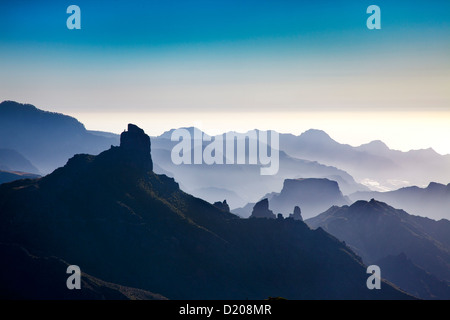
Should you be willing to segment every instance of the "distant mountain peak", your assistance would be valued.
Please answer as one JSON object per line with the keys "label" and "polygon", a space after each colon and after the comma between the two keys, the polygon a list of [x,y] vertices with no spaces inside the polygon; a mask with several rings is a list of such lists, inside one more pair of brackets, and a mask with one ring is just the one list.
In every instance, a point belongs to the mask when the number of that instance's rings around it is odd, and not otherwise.
{"label": "distant mountain peak", "polygon": [[112,145],[118,145],[118,137],[117,135],[87,131],[84,125],[73,117],[59,113],[41,110],[30,104],[24,104],[13,101],[4,101],[0,103],[0,147],[14,150],[21,154],[33,164],[37,168],[40,173],[47,174],[64,165],[70,157],[76,154],[98,154]]}
{"label": "distant mountain peak", "polygon": [[429,148],[420,149],[416,149],[408,151],[408,153],[412,154],[425,156],[428,157],[440,156],[442,154],[440,154],[433,149],[434,148],[429,147]]}
{"label": "distant mountain peak", "polygon": [[6,100],[0,103],[0,110],[3,114],[1,115],[5,116],[7,115],[22,118],[31,116],[31,115],[43,117],[43,116],[50,117],[59,118],[60,120],[64,119],[65,121],[85,130],[86,130],[83,124],[73,117],[56,112],[42,110],[33,105],[9,100]]}
{"label": "distant mountain peak", "polygon": [[334,148],[340,146],[338,142],[333,139],[324,131],[316,129],[309,129],[301,134],[298,138],[297,142],[304,147],[308,148],[312,148],[313,151],[317,148],[322,149],[330,148]]}
{"label": "distant mountain peak", "polygon": [[426,188],[426,189],[433,190],[440,190],[445,188],[446,186],[443,184],[438,183],[434,182],[430,182]]}
{"label": "distant mountain peak", "polygon": [[374,140],[366,144],[361,145],[360,147],[367,149],[369,148],[370,150],[375,151],[381,151],[390,150],[389,148],[383,141],[379,140]]}
{"label": "distant mountain peak", "polygon": [[325,131],[317,129],[309,129],[301,134],[301,137],[315,138],[317,139],[326,140],[330,140],[334,141]]}
{"label": "distant mountain peak", "polygon": [[388,146],[382,141],[380,140],[374,140],[370,142],[369,143],[369,144],[374,145],[386,147]]}
{"label": "distant mountain peak", "polygon": [[200,133],[206,137],[211,137],[211,136],[207,134],[202,130],[194,126],[189,126],[191,127],[186,127],[174,128],[164,132],[159,136],[157,137],[159,138],[168,139],[170,140],[174,131],[179,130],[187,130],[191,136],[191,139],[194,139],[194,132],[196,132]]}
{"label": "distant mountain peak", "polygon": [[398,212],[399,211],[383,202],[377,200],[373,198],[369,201],[362,200],[358,200],[348,207],[350,211],[355,213],[364,212],[369,213],[367,212],[379,214],[394,213]]}

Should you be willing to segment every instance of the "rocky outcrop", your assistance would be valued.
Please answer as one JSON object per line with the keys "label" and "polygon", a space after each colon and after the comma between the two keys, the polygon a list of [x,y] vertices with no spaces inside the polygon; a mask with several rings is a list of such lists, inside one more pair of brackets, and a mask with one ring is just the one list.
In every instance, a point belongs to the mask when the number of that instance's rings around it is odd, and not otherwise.
{"label": "rocky outcrop", "polygon": [[252,213],[250,217],[251,218],[266,218],[275,219],[276,217],[273,211],[269,210],[269,203],[267,198],[265,198],[254,205]]}
{"label": "rocky outcrop", "polygon": [[226,212],[230,212],[230,208],[226,200],[225,200],[222,202],[218,201],[213,204],[216,207],[221,210]]}
{"label": "rocky outcrop", "polygon": [[294,220],[298,220],[303,221],[303,219],[301,215],[301,210],[299,206],[295,206],[294,209],[293,213],[289,215],[289,218],[293,218]]}

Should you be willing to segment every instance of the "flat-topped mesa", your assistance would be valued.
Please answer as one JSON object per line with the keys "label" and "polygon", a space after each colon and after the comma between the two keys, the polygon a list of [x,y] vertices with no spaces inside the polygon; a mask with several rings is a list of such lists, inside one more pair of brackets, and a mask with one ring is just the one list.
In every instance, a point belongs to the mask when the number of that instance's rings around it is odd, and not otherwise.
{"label": "flat-topped mesa", "polygon": [[128,131],[121,132],[120,141],[120,148],[126,151],[129,155],[133,157],[133,161],[137,164],[143,165],[147,170],[153,170],[153,165],[151,157],[151,148],[150,137],[146,134],[145,134],[144,130],[133,124],[128,124]]}

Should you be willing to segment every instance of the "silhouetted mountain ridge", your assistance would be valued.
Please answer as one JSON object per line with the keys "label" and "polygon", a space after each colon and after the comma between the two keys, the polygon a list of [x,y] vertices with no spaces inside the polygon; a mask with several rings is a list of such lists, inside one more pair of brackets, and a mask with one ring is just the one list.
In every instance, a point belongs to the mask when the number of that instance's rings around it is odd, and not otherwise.
{"label": "silhouetted mountain ridge", "polygon": [[[270,296],[281,296],[293,299],[309,298],[338,299],[404,299],[410,297],[385,283],[382,290],[367,290],[366,285],[367,274],[359,258],[341,242],[320,229],[312,232],[303,222],[290,219],[241,219],[202,200],[182,192],[174,180],[163,175],[156,175],[151,170],[150,145],[145,134],[130,125],[128,133],[122,133],[121,146],[112,147],[96,156],[82,154],[72,157],[65,166],[38,180],[23,180],[0,185],[0,243],[16,243],[30,251],[37,251],[77,265],[88,274],[114,284],[145,289],[176,299],[261,299]],[[126,137],[131,131],[135,133],[130,141]]]}

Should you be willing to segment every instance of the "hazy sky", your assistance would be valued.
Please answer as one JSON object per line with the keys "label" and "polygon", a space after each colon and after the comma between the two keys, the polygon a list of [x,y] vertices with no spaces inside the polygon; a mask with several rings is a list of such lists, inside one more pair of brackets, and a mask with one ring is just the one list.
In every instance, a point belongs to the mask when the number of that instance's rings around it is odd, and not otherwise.
{"label": "hazy sky", "polygon": [[[154,135],[180,125],[196,125],[212,134],[221,131],[260,128],[299,133],[312,127],[325,130],[340,142],[358,144],[381,138],[391,147],[404,150],[431,147],[442,153],[450,153],[450,8],[450,1],[249,1],[241,0],[169,1],[0,1],[0,99],[31,103],[42,109],[65,113],[78,117],[88,128],[121,132],[128,122],[135,122]],[[81,9],[81,30],[68,30],[66,26],[66,7],[76,3]],[[375,4],[381,8],[381,30],[367,30],[367,6]]]}

